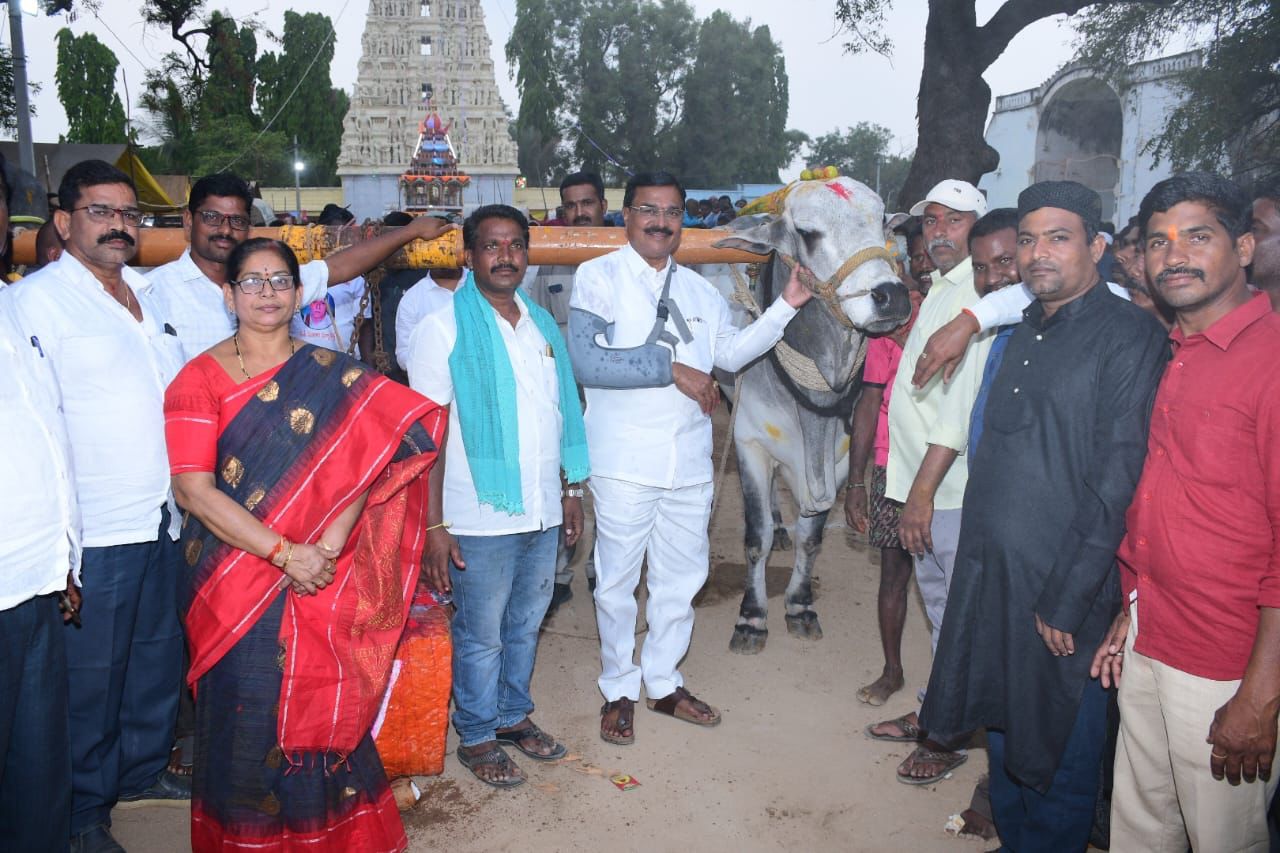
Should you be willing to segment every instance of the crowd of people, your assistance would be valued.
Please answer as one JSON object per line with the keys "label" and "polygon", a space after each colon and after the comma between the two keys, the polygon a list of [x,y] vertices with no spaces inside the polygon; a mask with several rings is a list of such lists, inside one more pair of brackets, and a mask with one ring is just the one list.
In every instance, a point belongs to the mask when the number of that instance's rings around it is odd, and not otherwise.
{"label": "crowd of people", "polygon": [[[811,297],[797,265],[780,297],[751,324],[737,327],[719,291],[674,257],[683,228],[721,224],[735,213],[727,198],[699,203],[667,172],[634,175],[622,200],[626,245],[577,267],[529,265],[530,220],[509,205],[480,206],[462,224],[465,268],[387,281],[399,382],[346,354],[352,334],[312,335],[325,317],[337,328],[339,293],[411,240],[437,238],[454,226],[434,217],[389,213],[387,232],[305,265],[280,241],[249,236],[250,189],[227,173],[196,181],[183,218],[189,249],[145,276],[131,267],[143,218],[129,177],[99,160],[66,171],[42,268],[0,291],[0,356],[5,360],[4,583],[1,587],[0,840],[18,850],[122,851],[109,830],[116,805],[190,801],[193,849],[404,850],[406,837],[371,732],[416,584],[452,606],[452,686],[458,762],[485,785],[512,789],[526,780],[512,750],[535,762],[562,759],[567,747],[534,721],[533,673],[541,622],[571,595],[569,555],[583,544],[587,492],[596,518],[589,573],[600,637],[600,738],[617,746],[637,741],[636,705],[700,727],[720,725],[722,713],[688,689],[678,666],[689,650],[696,594],[708,576],[712,414],[721,396],[711,370],[737,371],[769,351]],[[877,707],[905,685],[900,643],[914,574],[931,624],[934,663],[919,711],[867,727],[870,738],[917,745],[896,773],[907,784],[934,784],[963,762],[974,733],[984,733],[991,766],[985,809],[1007,850],[1083,850],[1094,826],[1104,766],[1112,764],[1110,839],[1113,851],[1264,849],[1280,697],[1280,383],[1271,367],[1280,353],[1280,199],[1269,189],[1252,201],[1221,176],[1193,172],[1160,181],[1110,242],[1096,192],[1066,180],[1029,185],[1014,208],[992,209],[972,184],[946,179],[909,210],[902,280],[914,292],[912,320],[868,345],[862,394],[852,414],[847,520],[882,551],[878,612],[885,668],[856,698]],[[562,224],[599,228],[610,214],[600,177],[579,171],[561,183]],[[636,652],[636,590],[647,558],[648,634]],[[1108,756],[1108,706],[1118,687],[1118,740]]]}

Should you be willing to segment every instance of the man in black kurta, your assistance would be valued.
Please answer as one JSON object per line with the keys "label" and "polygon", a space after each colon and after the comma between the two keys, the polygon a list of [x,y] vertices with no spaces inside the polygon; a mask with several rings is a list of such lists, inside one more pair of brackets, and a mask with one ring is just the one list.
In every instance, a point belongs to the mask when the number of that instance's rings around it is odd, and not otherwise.
{"label": "man in black kurta", "polygon": [[1096,193],[1074,182],[1041,182],[1019,196],[1018,264],[1024,282],[1035,297],[1011,337],[984,409],[984,432],[970,466],[955,573],[921,721],[929,731],[956,733],[987,727],[991,764],[991,796],[996,825],[1006,850],[1084,850],[1092,821],[1105,728],[1106,693],[1089,676],[1091,658],[1119,607],[1119,584],[1113,558],[1124,531],[1123,520],[1143,465],[1150,408],[1168,353],[1166,333],[1151,316],[1101,287],[1095,264],[1105,245],[1097,233],[1102,207]]}

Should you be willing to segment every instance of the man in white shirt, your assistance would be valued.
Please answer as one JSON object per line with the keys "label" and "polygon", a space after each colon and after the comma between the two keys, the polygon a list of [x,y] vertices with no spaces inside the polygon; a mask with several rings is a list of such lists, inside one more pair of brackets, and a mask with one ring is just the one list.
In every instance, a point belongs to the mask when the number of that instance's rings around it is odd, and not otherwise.
{"label": "man in white shirt", "polygon": [[557,542],[562,524],[571,545],[582,532],[581,482],[588,474],[586,437],[566,347],[551,316],[517,292],[527,267],[528,222],[520,212],[504,204],[478,208],[464,224],[465,259],[471,273],[447,304],[423,320],[414,334],[409,361],[410,386],[450,409],[449,431],[431,475],[426,573],[437,590],[452,591],[456,612],[452,623],[454,723],[461,739],[456,756],[479,780],[498,788],[515,787],[526,777],[501,746],[507,743],[537,761],[561,759],[567,750],[533,723],[530,686],[539,629],[551,597]]}
{"label": "man in white shirt", "polygon": [[[226,281],[226,260],[233,248],[250,236],[251,190],[243,180],[226,172],[199,179],[192,188],[183,220],[189,247],[178,259],[153,270],[148,277],[152,289],[157,293],[180,342],[185,360],[193,358],[234,333],[234,315],[228,312],[222,288]],[[328,281],[348,282],[364,274],[416,238],[431,240],[448,229],[448,225],[430,217],[417,217],[407,225],[367,240],[360,241],[323,259],[315,260],[301,266],[304,305],[324,299]]]}
{"label": "man in white shirt", "polygon": [[403,369],[408,370],[414,333],[424,318],[451,303],[453,293],[461,281],[461,270],[432,270],[407,290],[397,306],[395,314],[395,326],[396,334],[395,349],[397,361]]}
{"label": "man in white shirt", "polygon": [[[713,367],[735,372],[775,345],[794,314],[811,296],[794,275],[782,294],[754,324],[740,330],[733,325],[727,303],[712,285],[690,269],[673,262],[680,241],[686,193],[674,175],[658,172],[639,174],[628,182],[623,203],[628,246],[580,265],[575,279],[570,314],[570,350],[579,382],[586,388],[586,419],[593,474],[591,484],[596,520],[596,605],[603,669],[598,683],[606,701],[601,713],[601,738],[616,745],[634,743],[633,708],[643,683],[651,709],[702,726],[718,725],[721,713],[685,690],[677,665],[687,652],[694,619],[692,600],[708,576],[708,526],[713,487],[711,414],[720,396],[711,374]],[[637,584],[646,553],[648,557],[648,633],[638,667],[634,661]]]}
{"label": "man in white shirt", "polygon": [[130,178],[103,161],[86,161],[69,168],[59,189],[60,208],[53,216],[66,245],[63,257],[16,284],[11,291],[23,336],[53,367],[71,448],[75,488],[81,516],[84,599],[80,628],[66,633],[72,767],[72,850],[118,850],[109,835],[110,813],[117,800],[189,800],[189,785],[166,772],[181,684],[182,636],[178,618],[178,519],[172,511],[162,409],[164,389],[183,363],[180,344],[141,275],[127,266],[135,251],[142,217]]}
{"label": "man in white shirt", "polygon": [[[70,833],[71,767],[64,619],[70,619],[80,600],[73,582],[80,563],[80,524],[71,471],[71,455],[61,415],[57,384],[47,357],[25,335],[14,313],[11,289],[0,289],[0,435],[4,435],[5,451],[0,457],[0,528],[6,532],[0,544],[0,748],[0,840],[7,850],[65,850]],[[67,595],[66,612],[59,619],[59,597]],[[0,215],[7,230],[7,202]]]}
{"label": "man in white shirt", "polygon": [[[966,451],[972,408],[980,386],[991,335],[977,343],[950,384],[936,382],[921,389],[910,386],[908,371],[900,369],[895,378],[889,412],[889,449],[885,497],[903,504],[899,525],[901,545],[915,558],[915,573],[929,619],[934,649],[942,622],[959,536],[962,504],[967,477]],[[961,180],[943,180],[909,210],[911,215],[921,217],[926,250],[936,266],[931,286],[903,350],[902,364],[913,364],[930,334],[979,300],[969,250],[969,233],[976,221],[988,211],[985,197],[973,185]],[[915,711],[867,728],[873,738],[921,743],[897,770],[897,779],[908,784],[932,784],[966,759],[965,755],[923,738]]]}
{"label": "man in white shirt", "polygon": [[[568,175],[560,182],[559,191],[565,226],[572,227],[604,228],[608,205],[602,180],[597,173],[587,171],[578,171]],[[571,265],[543,265],[530,268],[534,275],[526,277],[525,293],[554,316],[563,334],[567,337],[573,278],[578,267]],[[574,549],[561,546],[558,550],[555,588],[548,614],[549,618],[563,604],[572,598],[572,580],[575,572],[569,565],[574,555]],[[590,588],[594,588],[595,575],[593,563],[588,559],[585,570]]]}

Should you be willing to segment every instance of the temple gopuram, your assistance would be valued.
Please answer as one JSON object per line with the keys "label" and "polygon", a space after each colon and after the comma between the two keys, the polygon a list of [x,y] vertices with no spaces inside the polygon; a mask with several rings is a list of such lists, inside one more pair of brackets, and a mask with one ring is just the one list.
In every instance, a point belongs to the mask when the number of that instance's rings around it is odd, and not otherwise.
{"label": "temple gopuram", "polygon": [[[338,164],[345,200],[358,219],[375,218],[411,203],[402,189],[407,167],[420,155],[424,106],[428,101],[441,129],[446,129],[453,162],[466,164],[465,181],[459,181],[460,205],[467,208],[486,203],[511,202],[518,170],[515,145],[510,136],[503,102],[499,96],[481,0],[369,0],[356,82],[346,118]],[[423,183],[428,197],[434,181]]]}

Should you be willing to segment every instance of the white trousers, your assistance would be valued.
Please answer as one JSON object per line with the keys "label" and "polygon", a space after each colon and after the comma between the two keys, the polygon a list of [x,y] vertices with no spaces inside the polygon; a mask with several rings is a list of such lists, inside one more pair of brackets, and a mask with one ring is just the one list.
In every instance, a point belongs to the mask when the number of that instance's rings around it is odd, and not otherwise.
{"label": "white trousers", "polygon": [[1111,852],[1120,853],[1185,853],[1189,844],[1195,853],[1267,852],[1268,848],[1267,810],[1280,778],[1280,767],[1275,768],[1270,782],[1242,782],[1237,787],[1211,777],[1209,744],[1205,742],[1216,711],[1236,693],[1240,681],[1216,681],[1195,676],[1133,651],[1138,627],[1138,604],[1134,603],[1118,697],[1121,719],[1116,753],[1111,823]]}
{"label": "white trousers", "polygon": [[931,647],[935,655],[954,570],[960,532],[962,510],[934,510],[930,530],[933,550],[922,557],[914,558],[915,574],[931,627]]}
{"label": "white trousers", "polygon": [[[677,667],[689,648],[694,619],[693,599],[707,579],[709,562],[708,527],[713,489],[712,483],[665,489],[594,476],[589,481],[593,496],[596,526],[595,563],[597,582],[594,595],[601,646],[602,674],[598,683],[607,702],[626,697],[638,701],[642,682],[649,697],[658,700],[684,684]],[[634,660],[638,586],[644,557],[648,559],[646,620],[649,626],[638,667]]]}

